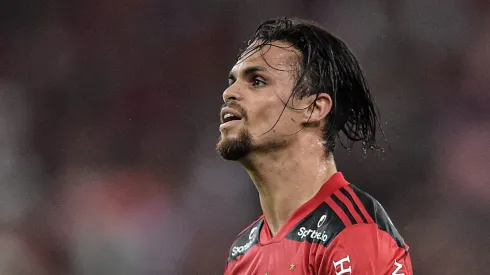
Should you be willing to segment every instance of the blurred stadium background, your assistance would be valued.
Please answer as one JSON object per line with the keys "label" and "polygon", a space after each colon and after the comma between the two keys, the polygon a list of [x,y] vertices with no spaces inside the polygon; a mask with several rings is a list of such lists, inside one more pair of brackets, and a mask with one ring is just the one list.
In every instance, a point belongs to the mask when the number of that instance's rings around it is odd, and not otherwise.
{"label": "blurred stadium background", "polygon": [[390,147],[381,160],[371,156],[364,160],[360,152],[337,152],[338,166],[349,180],[372,194],[384,205],[411,248],[415,274],[489,274],[490,244],[490,2],[485,0],[318,1],[154,0],[66,0],[1,0],[0,5],[0,274],[60,275],[65,274],[222,274],[228,248],[236,234],[260,214],[256,190],[245,173],[237,164],[222,161],[215,152],[221,94],[227,84],[227,73],[236,60],[237,52],[262,20],[285,15],[317,20],[346,42],[360,60],[380,109],[382,122]]}

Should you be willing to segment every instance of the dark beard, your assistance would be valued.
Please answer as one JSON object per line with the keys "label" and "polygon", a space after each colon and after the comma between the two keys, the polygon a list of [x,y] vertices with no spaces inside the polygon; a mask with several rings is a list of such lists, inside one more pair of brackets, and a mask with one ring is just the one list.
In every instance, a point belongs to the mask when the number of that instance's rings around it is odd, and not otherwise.
{"label": "dark beard", "polygon": [[237,138],[230,139],[226,139],[220,138],[220,139],[217,145],[217,150],[223,159],[230,160],[236,161],[248,155],[252,149],[252,139],[250,135],[247,131],[242,131]]}

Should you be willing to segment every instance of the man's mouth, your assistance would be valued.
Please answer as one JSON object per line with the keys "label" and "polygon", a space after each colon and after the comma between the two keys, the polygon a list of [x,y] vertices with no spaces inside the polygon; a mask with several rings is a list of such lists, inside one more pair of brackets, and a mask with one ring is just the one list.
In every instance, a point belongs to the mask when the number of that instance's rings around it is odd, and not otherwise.
{"label": "man's mouth", "polygon": [[222,124],[233,121],[241,120],[242,118],[241,114],[239,114],[236,110],[226,107],[227,108],[223,108],[220,114],[221,116],[221,120]]}
{"label": "man's mouth", "polygon": [[223,123],[227,123],[227,122],[236,120],[240,120],[242,119],[232,114],[228,113],[226,113],[223,117]]}

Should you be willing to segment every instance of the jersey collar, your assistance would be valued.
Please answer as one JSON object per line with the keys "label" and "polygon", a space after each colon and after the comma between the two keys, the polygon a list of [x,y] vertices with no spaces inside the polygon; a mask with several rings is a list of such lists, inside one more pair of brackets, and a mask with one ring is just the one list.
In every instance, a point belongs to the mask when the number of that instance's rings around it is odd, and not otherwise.
{"label": "jersey collar", "polygon": [[260,231],[260,245],[266,245],[272,243],[279,242],[292,230],[294,226],[298,223],[306,216],[313,211],[332,194],[332,193],[341,188],[348,185],[348,183],[345,179],[341,172],[337,172],[329,178],[322,186],[316,195],[297,209],[296,209],[288,220],[278,232],[276,236],[272,237],[268,224],[264,216],[264,222],[262,227]]}

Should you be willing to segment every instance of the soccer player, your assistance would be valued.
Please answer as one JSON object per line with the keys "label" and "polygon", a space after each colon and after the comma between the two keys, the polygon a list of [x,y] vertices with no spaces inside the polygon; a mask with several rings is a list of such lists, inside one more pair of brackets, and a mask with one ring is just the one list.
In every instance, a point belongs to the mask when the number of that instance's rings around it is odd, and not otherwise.
{"label": "soccer player", "polygon": [[[379,123],[375,106],[361,70],[355,58],[343,42],[315,23],[298,19],[279,18],[261,23],[229,74],[229,86],[223,93],[224,104],[221,113],[220,138],[216,148],[224,159],[237,161],[245,168],[258,190],[263,215],[239,234],[230,249],[225,270],[225,275],[244,274],[274,275],[295,274],[342,275],[356,274],[391,275],[412,275],[412,270],[408,247],[378,201],[349,182],[337,170],[334,159],[335,144],[339,143],[348,150],[359,140],[364,150],[381,150],[376,141],[376,133]],[[350,141],[346,144],[340,141],[341,132]]]}

